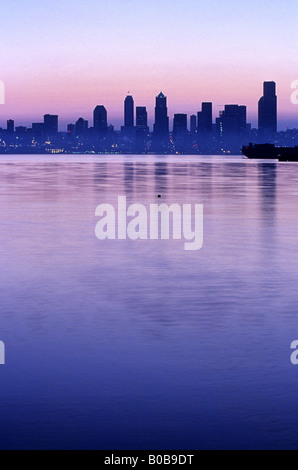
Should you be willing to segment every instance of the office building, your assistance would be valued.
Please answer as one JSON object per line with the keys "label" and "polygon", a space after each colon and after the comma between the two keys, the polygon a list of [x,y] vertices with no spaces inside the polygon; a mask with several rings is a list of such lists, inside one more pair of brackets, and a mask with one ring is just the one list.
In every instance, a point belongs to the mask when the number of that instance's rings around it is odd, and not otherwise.
{"label": "office building", "polygon": [[94,130],[95,134],[100,136],[101,137],[105,137],[107,134],[108,125],[107,120],[107,112],[106,108],[102,105],[98,105],[94,110],[93,116],[93,120]]}
{"label": "office building", "polygon": [[86,136],[86,135],[88,131],[88,121],[83,119],[84,118],[79,118],[76,123],[75,126],[75,132],[76,136]]}
{"label": "office building", "polygon": [[206,103],[202,103],[202,111],[198,113],[198,132],[199,136],[207,136],[212,134],[212,103],[210,102],[204,102]]}
{"label": "office building", "polygon": [[33,136],[37,139],[43,138],[42,137],[44,133],[44,123],[32,123],[32,130]]}
{"label": "office building", "polygon": [[246,106],[232,105],[226,105],[224,109],[225,110],[220,113],[220,117],[216,119],[217,131],[219,136],[224,138],[231,139],[237,138],[241,136],[244,136],[247,130],[247,111]]}
{"label": "office building", "polygon": [[15,125],[14,120],[8,120],[7,123],[7,131],[9,134],[13,134],[15,129]]}
{"label": "office building", "polygon": [[48,115],[44,115],[44,130],[45,134],[49,137],[54,136],[58,133],[58,116],[56,115],[52,115],[46,114]]}
{"label": "office building", "polygon": [[156,98],[155,116],[154,133],[155,140],[158,142],[164,143],[168,140],[169,136],[169,121],[167,105],[167,100],[166,96],[161,92]]}
{"label": "office building", "polygon": [[149,130],[148,125],[148,115],[146,107],[137,107],[136,110],[136,125],[137,129],[142,129],[146,132],[150,131]]}
{"label": "office building", "polygon": [[174,115],[173,128],[173,136],[174,140],[178,138],[185,138],[187,134],[188,130],[187,129],[187,115],[185,114],[176,114]]}
{"label": "office building", "polygon": [[124,127],[126,128],[130,128],[134,127],[134,101],[132,96],[130,95],[129,95],[125,98],[124,107]]}
{"label": "office building", "polygon": [[264,82],[264,88],[263,97],[259,100],[258,111],[258,126],[260,134],[265,134],[269,136],[275,134],[277,131],[277,102],[276,87],[276,83],[272,81],[273,82]]}

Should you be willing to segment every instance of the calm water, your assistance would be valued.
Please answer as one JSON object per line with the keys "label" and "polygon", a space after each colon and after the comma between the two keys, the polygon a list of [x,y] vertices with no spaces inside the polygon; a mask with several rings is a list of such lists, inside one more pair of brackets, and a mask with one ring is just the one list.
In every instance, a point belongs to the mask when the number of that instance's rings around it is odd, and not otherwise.
{"label": "calm water", "polygon": [[[298,369],[290,364],[290,343],[298,338],[298,203],[298,165],[247,161],[239,157],[53,157],[0,157],[0,311],[0,339],[6,343],[7,365],[0,367],[0,448],[132,449],[297,448],[298,407],[297,402]],[[126,195],[129,203],[157,203],[157,194],[162,194],[162,202],[204,204],[205,241],[202,251],[185,252],[181,241],[98,241],[95,236],[95,207],[101,203],[116,203],[118,195]]]}

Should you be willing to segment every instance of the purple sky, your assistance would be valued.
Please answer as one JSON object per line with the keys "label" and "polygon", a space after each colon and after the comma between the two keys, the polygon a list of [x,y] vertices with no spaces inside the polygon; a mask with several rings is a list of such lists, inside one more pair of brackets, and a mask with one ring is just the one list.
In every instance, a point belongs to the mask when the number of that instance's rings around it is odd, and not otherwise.
{"label": "purple sky", "polygon": [[273,80],[277,82],[279,101],[279,128],[298,126],[298,106],[291,103],[291,83],[298,78],[298,71],[294,65],[296,58],[295,44],[298,44],[298,1],[251,0],[246,2],[219,0],[148,0],[84,0],[27,0],[25,9],[23,0],[2,0],[0,20],[1,42],[1,61],[0,78],[6,86],[6,104],[0,106],[0,126],[4,126],[7,118],[14,118],[17,125],[41,121],[44,113],[59,114],[61,129],[81,116],[92,121],[92,109],[98,104],[107,106],[109,121],[119,127],[123,118],[123,101],[128,91],[134,95],[136,105],[148,106],[150,123],[153,117],[154,98],[161,90],[167,95],[170,115],[181,112],[192,114],[200,110],[201,101],[214,101],[214,118],[223,104],[244,104],[248,106],[248,119],[256,125],[257,103],[262,93],[263,80]]}

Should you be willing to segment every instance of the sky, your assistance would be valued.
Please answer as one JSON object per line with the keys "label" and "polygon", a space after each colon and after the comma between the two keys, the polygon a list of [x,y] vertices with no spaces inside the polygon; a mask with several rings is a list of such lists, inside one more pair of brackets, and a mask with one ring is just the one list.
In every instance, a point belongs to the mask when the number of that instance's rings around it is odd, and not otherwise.
{"label": "sky", "polygon": [[134,97],[136,105],[147,106],[151,124],[153,119],[155,97],[161,90],[167,95],[170,118],[175,113],[198,113],[202,101],[213,101],[215,118],[224,104],[248,105],[248,120],[256,125],[258,100],[262,94],[263,81],[273,80],[277,82],[279,110],[279,128],[298,127],[298,106],[291,103],[291,83],[298,79],[297,55],[298,35],[298,4],[297,0],[169,0],[25,0],[0,0],[0,79],[5,85],[5,105],[0,105],[0,126],[4,127],[6,119],[14,118],[17,125],[41,122],[44,113],[59,114],[61,131],[67,124],[83,117],[92,123],[92,111],[96,105],[103,104],[108,110],[108,120],[118,128],[123,122],[123,101],[129,91]]}

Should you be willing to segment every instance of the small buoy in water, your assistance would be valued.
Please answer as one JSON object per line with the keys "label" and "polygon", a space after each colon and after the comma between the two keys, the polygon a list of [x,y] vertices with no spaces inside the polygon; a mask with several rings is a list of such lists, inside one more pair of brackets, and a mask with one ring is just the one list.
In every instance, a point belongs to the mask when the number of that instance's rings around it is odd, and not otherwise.
{"label": "small buoy in water", "polygon": [[163,196],[159,195],[158,194],[158,198],[161,198]]}

